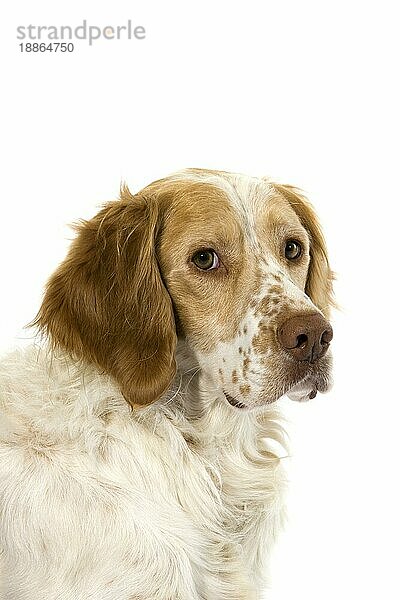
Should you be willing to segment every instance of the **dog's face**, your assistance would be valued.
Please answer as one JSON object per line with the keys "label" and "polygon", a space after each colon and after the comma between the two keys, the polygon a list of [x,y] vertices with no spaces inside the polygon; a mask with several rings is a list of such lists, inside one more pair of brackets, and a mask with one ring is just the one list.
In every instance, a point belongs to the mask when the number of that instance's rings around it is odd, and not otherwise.
{"label": "dog's face", "polygon": [[[317,307],[305,293],[311,270],[319,267],[311,264],[311,253],[322,240],[310,208],[291,190],[276,186],[263,180],[224,174],[186,173],[183,180],[169,182],[180,187],[180,192],[170,206],[160,238],[159,251],[161,271],[174,305],[180,329],[192,348],[202,369],[223,392],[229,403],[237,407],[252,407],[272,402],[293,388],[298,399],[328,389],[330,362],[327,352],[332,335],[330,326]],[[322,264],[321,293],[325,295],[321,308],[326,310],[329,304],[330,274],[327,263]],[[309,222],[301,223],[302,213],[295,210],[300,202],[308,213]]]}
{"label": "dog's face", "polygon": [[93,219],[82,226],[67,258],[50,280],[36,323],[50,334],[53,340],[74,354],[96,363],[115,378],[127,400],[134,405],[145,405],[160,396],[170,383],[175,373],[175,353],[177,337],[184,338],[202,369],[222,398],[237,409],[250,408],[272,402],[287,392],[297,399],[315,395],[316,391],[326,391],[329,384],[330,361],[328,350],[333,331],[326,319],[331,301],[331,275],[323,238],[314,214],[306,200],[293,188],[274,184],[266,180],[219,172],[190,170],[151,184],[135,197],[124,191],[121,201],[110,204]]}

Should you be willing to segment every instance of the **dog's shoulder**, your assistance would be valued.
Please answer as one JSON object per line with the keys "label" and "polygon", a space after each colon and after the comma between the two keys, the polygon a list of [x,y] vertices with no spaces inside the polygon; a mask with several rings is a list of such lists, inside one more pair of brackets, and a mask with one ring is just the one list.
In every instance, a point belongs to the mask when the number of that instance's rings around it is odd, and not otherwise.
{"label": "dog's shoulder", "polygon": [[46,446],[59,444],[68,437],[70,441],[78,437],[80,430],[88,428],[88,423],[102,424],[111,409],[124,413],[129,411],[125,401],[109,377],[105,376],[93,367],[85,366],[61,352],[55,352],[46,346],[32,345],[26,348],[13,351],[0,359],[0,444],[21,447],[32,445],[40,446],[40,440],[46,439]]}

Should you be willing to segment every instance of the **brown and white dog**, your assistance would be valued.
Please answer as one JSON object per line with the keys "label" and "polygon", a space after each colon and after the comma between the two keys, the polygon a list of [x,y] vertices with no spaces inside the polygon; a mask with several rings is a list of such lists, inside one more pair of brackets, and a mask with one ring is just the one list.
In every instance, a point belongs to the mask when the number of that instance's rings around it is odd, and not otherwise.
{"label": "brown and white dog", "polygon": [[260,598],[268,555],[282,521],[284,476],[280,460],[268,447],[269,439],[284,443],[275,401],[285,394],[300,401],[327,390],[330,384],[330,343],[333,332],[327,318],[332,299],[332,275],[321,230],[311,206],[297,189],[264,179],[217,171],[190,169],[155,182],[134,196],[124,187],[120,200],[107,204],[93,219],[80,224],[68,255],[49,281],[35,324],[43,332],[44,341],[4,357],[0,366],[0,597],[5,600],[91,600],[244,600]]}

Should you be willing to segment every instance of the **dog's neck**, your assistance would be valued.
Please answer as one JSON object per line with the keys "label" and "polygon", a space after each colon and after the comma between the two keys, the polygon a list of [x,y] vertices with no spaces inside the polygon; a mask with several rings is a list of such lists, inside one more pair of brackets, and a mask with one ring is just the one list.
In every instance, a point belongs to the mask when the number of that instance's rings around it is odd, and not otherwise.
{"label": "dog's neck", "polygon": [[276,448],[276,443],[285,448],[285,443],[283,431],[279,423],[280,415],[276,405],[268,405],[259,409],[243,410],[230,406],[224,397],[223,389],[209,378],[201,368],[194,354],[185,340],[179,340],[176,355],[178,369],[172,384],[163,397],[147,407],[139,410],[138,418],[145,422],[163,437],[172,423],[185,439],[199,447],[207,447],[210,452],[227,447],[231,450],[235,448],[239,451],[245,451],[248,444],[253,450],[256,439],[260,440],[260,451],[270,448],[267,440],[273,440],[273,447]]}

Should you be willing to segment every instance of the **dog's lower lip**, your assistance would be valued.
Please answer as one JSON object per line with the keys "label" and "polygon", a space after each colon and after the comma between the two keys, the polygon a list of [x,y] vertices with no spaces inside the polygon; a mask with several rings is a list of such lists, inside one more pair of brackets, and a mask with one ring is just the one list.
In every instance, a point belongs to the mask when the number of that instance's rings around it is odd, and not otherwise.
{"label": "dog's lower lip", "polygon": [[224,393],[224,394],[227,400],[230,405],[240,409],[246,408],[246,405],[238,401],[231,396],[225,392]]}

